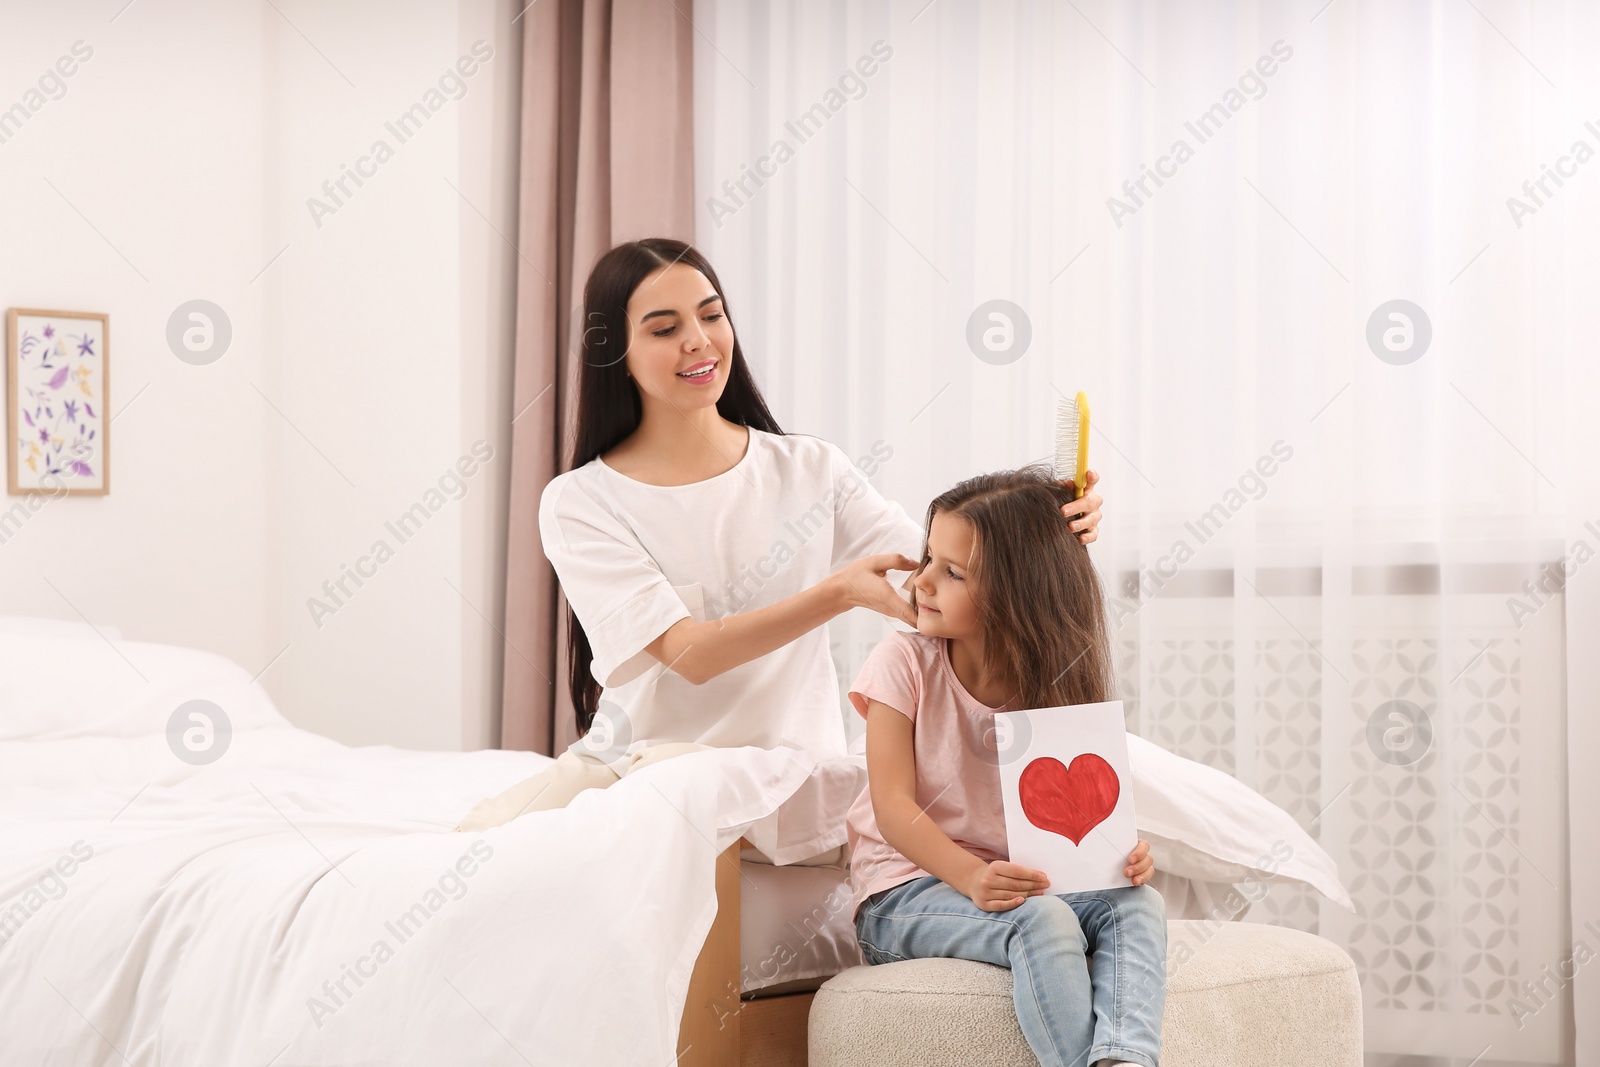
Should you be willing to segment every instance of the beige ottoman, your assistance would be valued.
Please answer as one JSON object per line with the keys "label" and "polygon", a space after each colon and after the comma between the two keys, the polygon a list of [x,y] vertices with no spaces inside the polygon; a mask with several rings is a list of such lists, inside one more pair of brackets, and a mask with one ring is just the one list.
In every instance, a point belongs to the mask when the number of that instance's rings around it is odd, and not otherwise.
{"label": "beige ottoman", "polygon": [[[1268,1064],[1301,1067],[1362,1067],[1362,998],[1353,962],[1344,951],[1323,938],[1290,929],[1245,923],[1171,920],[1168,932],[1168,980],[1160,1062],[1165,1067],[1219,1067]],[[1012,977],[1009,968],[957,959],[920,959],[880,965],[854,967],[830,979],[816,992],[808,1020],[809,1067],[1038,1067],[1016,1021],[1012,999]]]}

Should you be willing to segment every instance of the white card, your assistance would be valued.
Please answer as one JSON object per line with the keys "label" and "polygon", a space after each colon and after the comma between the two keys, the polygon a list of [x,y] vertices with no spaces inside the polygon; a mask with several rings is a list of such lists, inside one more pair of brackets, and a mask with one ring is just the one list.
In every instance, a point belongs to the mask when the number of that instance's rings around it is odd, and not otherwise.
{"label": "white card", "polygon": [[1050,880],[1048,894],[1098,890],[1132,884],[1123,872],[1138,841],[1122,701],[995,713],[997,748],[1010,861],[1043,871]]}

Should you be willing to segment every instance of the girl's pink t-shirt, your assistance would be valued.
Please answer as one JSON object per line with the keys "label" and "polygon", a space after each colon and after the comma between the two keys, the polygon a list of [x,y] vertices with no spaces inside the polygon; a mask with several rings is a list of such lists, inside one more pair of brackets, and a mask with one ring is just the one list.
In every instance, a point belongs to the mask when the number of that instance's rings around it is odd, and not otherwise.
{"label": "girl's pink t-shirt", "polygon": [[[995,712],[1022,709],[1017,703],[992,708],[977,701],[963,688],[949,660],[948,639],[898,630],[885,637],[868,656],[847,696],[864,719],[871,699],[879,701],[913,720],[917,803],[953,842],[987,861],[1009,859],[999,775],[991,734]],[[868,787],[856,798],[847,816],[853,896],[852,917],[869,896],[928,874],[881,839]]]}

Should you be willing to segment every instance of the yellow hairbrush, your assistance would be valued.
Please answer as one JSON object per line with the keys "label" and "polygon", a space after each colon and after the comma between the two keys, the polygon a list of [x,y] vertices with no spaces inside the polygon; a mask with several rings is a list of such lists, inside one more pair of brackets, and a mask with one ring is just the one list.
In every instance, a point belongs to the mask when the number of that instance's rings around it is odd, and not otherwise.
{"label": "yellow hairbrush", "polygon": [[1074,486],[1074,499],[1082,498],[1086,490],[1086,481],[1090,416],[1086,394],[1080,391],[1073,400],[1059,400],[1056,435],[1055,471],[1058,481],[1070,477]]}

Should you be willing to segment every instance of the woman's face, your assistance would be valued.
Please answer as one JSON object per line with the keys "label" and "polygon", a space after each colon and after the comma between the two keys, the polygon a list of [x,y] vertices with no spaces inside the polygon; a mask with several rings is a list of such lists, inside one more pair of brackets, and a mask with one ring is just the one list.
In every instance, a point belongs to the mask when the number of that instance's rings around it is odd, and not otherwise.
{"label": "woman's face", "polygon": [[973,536],[970,524],[958,516],[935,512],[928,536],[928,553],[931,558],[919,570],[913,583],[917,596],[918,630],[925,635],[964,639],[976,638],[980,633],[978,609],[971,592],[969,564],[973,553]]}
{"label": "woman's face", "polygon": [[[715,288],[696,268],[677,262],[648,275],[635,290],[628,303],[629,341],[626,363],[642,395],[669,402],[679,410],[715,404],[726,384],[735,337]],[[706,372],[687,377],[689,371]]]}

